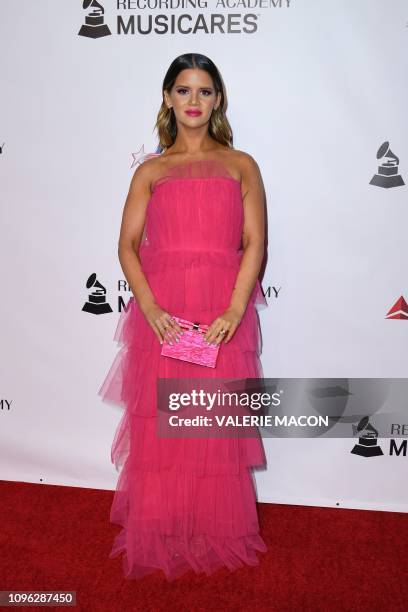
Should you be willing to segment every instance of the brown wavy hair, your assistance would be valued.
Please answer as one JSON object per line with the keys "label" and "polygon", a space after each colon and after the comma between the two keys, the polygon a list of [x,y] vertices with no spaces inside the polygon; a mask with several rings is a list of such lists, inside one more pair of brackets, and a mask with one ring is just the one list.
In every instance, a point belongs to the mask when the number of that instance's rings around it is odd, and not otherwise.
{"label": "brown wavy hair", "polygon": [[218,142],[229,147],[233,148],[233,136],[231,127],[225,113],[226,105],[226,101],[225,92],[221,76],[215,64],[207,56],[196,53],[183,54],[174,59],[167,71],[162,84],[162,93],[163,99],[154,128],[157,128],[159,143],[157,152],[161,152],[172,145],[175,141],[177,133],[177,126],[173,108],[168,108],[165,103],[164,96],[164,90],[170,91],[174,84],[178,75],[182,70],[187,69],[199,68],[208,72],[212,79],[216,93],[221,92],[221,97],[220,104],[212,112],[209,124],[209,134]]}

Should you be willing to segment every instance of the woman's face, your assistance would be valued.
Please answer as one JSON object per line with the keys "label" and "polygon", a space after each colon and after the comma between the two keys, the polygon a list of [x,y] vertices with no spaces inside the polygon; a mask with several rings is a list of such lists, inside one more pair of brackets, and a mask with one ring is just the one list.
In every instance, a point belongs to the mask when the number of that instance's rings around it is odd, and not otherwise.
{"label": "woman's face", "polygon": [[[209,73],[201,69],[184,69],[179,73],[173,86],[170,92],[165,91],[164,94],[166,105],[173,107],[175,115],[177,121],[189,127],[197,127],[203,125],[209,121],[213,107],[217,108],[221,99],[221,93],[216,94],[212,79]],[[189,114],[189,111],[197,111],[197,114]]]}

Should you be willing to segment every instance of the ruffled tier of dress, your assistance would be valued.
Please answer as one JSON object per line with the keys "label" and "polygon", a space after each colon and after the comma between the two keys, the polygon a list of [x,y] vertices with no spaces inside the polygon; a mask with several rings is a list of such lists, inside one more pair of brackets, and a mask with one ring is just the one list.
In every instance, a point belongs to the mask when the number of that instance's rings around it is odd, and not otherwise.
{"label": "ruffled tier of dress", "polygon": [[110,402],[125,407],[125,411],[116,431],[111,451],[111,459],[118,469],[123,465],[129,453],[130,437],[129,418],[134,415],[143,418],[138,429],[133,432],[132,438],[139,460],[139,468],[156,470],[167,469],[175,464],[182,465],[185,470],[189,469],[198,474],[215,474],[230,473],[236,474],[244,467],[261,465],[265,463],[264,451],[258,436],[245,438],[230,438],[226,446],[225,439],[213,438],[161,438],[157,436],[157,378],[200,379],[222,377],[222,372],[228,372],[227,378],[260,378],[262,373],[260,359],[254,350],[242,350],[229,344],[220,347],[216,369],[208,368],[195,364],[161,356],[161,346],[155,336],[155,344],[148,351],[132,343],[133,333],[128,337],[125,333],[135,330],[129,323],[133,310],[129,310],[122,318],[119,339],[124,344],[119,351],[98,393],[105,402]]}
{"label": "ruffled tier of dress", "polygon": [[[123,570],[126,578],[139,578],[158,569],[163,571],[168,581],[172,581],[189,570],[209,575],[221,567],[227,567],[231,572],[245,565],[255,566],[260,563],[255,551],[266,552],[267,548],[259,532],[256,504],[252,475],[248,469],[241,470],[239,474],[213,477],[201,477],[175,466],[165,472],[139,471],[130,460],[121,473],[111,510],[110,521],[124,527],[116,537],[110,555],[111,559],[123,553]],[[141,418],[136,417],[131,429],[140,427]]]}
{"label": "ruffled tier of dress", "polygon": [[[180,249],[172,248],[159,248],[148,243],[143,243],[139,251],[141,262],[153,294],[161,296],[161,307],[168,309],[183,312],[187,311],[209,313],[219,310],[219,314],[228,307],[244,251],[231,248],[215,249],[193,248],[194,247]],[[249,298],[249,305],[254,305],[259,311],[267,307],[267,302],[264,296],[258,278]]]}

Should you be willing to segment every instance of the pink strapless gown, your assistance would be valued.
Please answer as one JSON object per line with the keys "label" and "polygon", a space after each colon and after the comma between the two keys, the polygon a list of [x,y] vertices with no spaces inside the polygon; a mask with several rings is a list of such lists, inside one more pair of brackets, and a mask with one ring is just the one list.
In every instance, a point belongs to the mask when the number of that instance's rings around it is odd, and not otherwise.
{"label": "pink strapless gown", "polygon": [[[126,309],[121,313],[114,338],[121,347],[98,393],[103,400],[123,405],[124,413],[113,440],[111,458],[117,469],[122,466],[111,510],[110,521],[123,527],[114,540],[110,558],[122,553],[125,578],[139,578],[159,568],[170,582],[190,569],[209,575],[222,566],[232,571],[246,564],[254,566],[260,563],[255,550],[265,552],[267,548],[259,532],[255,489],[251,467],[267,465],[261,437],[180,439],[159,438],[156,432],[156,378],[205,378],[258,378],[263,376],[260,360],[261,338],[256,308],[263,308],[267,305],[258,280],[241,322],[228,344],[221,343],[216,369],[162,356],[160,343],[132,296]],[[170,313],[191,320],[209,324],[228,307],[242,255],[240,246],[244,215],[240,183],[218,162],[209,160],[178,164],[155,182],[146,217],[146,238],[142,241],[139,252],[144,272],[158,304]]]}

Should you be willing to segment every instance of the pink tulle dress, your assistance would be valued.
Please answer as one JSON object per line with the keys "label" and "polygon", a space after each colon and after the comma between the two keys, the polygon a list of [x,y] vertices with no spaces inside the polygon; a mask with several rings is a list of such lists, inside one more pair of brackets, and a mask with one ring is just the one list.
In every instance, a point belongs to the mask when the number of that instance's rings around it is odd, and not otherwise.
{"label": "pink tulle dress", "polygon": [[[258,280],[240,324],[229,343],[221,344],[215,369],[160,355],[161,344],[141,312],[133,296],[120,315],[114,337],[120,348],[98,392],[104,401],[120,405],[124,410],[112,443],[111,460],[120,472],[110,514],[110,521],[123,527],[114,540],[110,558],[122,554],[125,578],[138,578],[161,568],[169,582],[191,569],[209,575],[222,566],[232,571],[245,564],[255,566],[259,561],[256,551],[266,552],[267,547],[259,532],[255,486],[251,466],[266,466],[266,458],[260,436],[242,438],[164,438],[157,435],[156,378],[259,378],[263,376],[260,360],[261,338],[257,309],[268,307]],[[172,315],[209,324],[228,307],[242,256],[241,242],[244,214],[240,182],[230,175],[222,163],[214,160],[200,160],[173,166],[154,183],[146,214],[145,236],[141,242],[139,254],[143,269],[157,303]]]}

